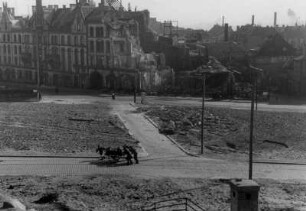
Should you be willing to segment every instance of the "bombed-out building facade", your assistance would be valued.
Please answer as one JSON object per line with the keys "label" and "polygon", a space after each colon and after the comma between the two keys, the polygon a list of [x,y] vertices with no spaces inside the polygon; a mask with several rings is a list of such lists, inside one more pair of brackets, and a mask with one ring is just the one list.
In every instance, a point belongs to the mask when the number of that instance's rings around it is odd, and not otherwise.
{"label": "bombed-out building facade", "polygon": [[125,10],[120,2],[114,1],[112,5],[102,0],[97,7],[91,0],[79,0],[67,7],[60,8],[56,5],[42,6],[42,0],[36,0],[36,4],[33,8],[33,16],[26,18],[16,16],[13,8],[9,8],[5,2],[1,11],[0,28],[0,80],[6,82],[37,84],[48,86],[87,88],[123,89],[130,90],[136,88],[155,88],[167,82],[163,79],[168,75],[172,78],[173,71],[160,60],[161,55],[150,52],[144,52],[142,45],[145,41],[144,36],[148,26],[149,15],[148,11]]}

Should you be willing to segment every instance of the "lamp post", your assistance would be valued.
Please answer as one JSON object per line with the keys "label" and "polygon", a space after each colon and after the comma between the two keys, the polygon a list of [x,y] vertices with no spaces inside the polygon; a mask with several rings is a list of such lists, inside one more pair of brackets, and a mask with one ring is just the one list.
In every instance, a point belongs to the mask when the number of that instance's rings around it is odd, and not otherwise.
{"label": "lamp post", "polygon": [[249,179],[252,180],[253,170],[253,133],[254,125],[253,127],[254,121],[254,109],[255,95],[255,91],[253,75],[253,69],[251,69],[252,81],[253,82],[252,84],[251,107],[250,127],[250,132],[249,149]]}
{"label": "lamp post", "polygon": [[136,105],[136,101],[137,87],[137,76],[136,78],[137,74],[137,70],[135,70],[134,77],[134,102]]}
{"label": "lamp post", "polygon": [[202,75],[202,87],[203,85],[202,90],[203,90],[202,103],[202,108],[201,125],[201,154],[204,154],[204,121],[205,105],[205,96],[206,88],[205,90],[206,84],[206,76],[204,72]]}
{"label": "lamp post", "polygon": [[251,71],[252,89],[251,93],[251,108],[250,121],[250,125],[249,150],[249,179],[252,180],[253,174],[253,140],[254,134],[253,136],[254,126],[254,114],[255,102],[255,98],[257,94],[257,72],[261,72],[262,70],[258,68],[251,66],[249,66],[249,67]]}

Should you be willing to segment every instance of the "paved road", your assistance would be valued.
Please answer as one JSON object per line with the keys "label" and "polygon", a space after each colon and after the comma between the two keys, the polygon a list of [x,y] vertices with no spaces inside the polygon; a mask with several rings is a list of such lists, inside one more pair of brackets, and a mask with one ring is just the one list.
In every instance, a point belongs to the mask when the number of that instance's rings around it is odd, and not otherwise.
{"label": "paved road", "polygon": [[[87,158],[78,159],[48,158],[0,158],[0,175],[42,175],[46,176],[61,175],[80,175],[103,174],[119,174],[135,176],[143,178],[158,178],[162,177],[191,178],[248,178],[248,166],[247,162],[239,162],[211,159],[200,157],[192,157],[188,156],[180,150],[162,135],[140,114],[133,112],[134,107],[129,104],[130,102],[123,99],[112,101],[108,98],[94,97],[74,96],[58,96],[45,98],[45,103],[49,102],[66,103],[87,103],[101,101],[110,103],[114,113],[119,115],[133,136],[139,140],[148,154],[144,153],[140,160],[140,164],[131,166],[127,166],[123,163],[115,166],[104,164],[97,159]],[[299,165],[254,164],[254,178],[291,179],[306,180],[306,166]]]}

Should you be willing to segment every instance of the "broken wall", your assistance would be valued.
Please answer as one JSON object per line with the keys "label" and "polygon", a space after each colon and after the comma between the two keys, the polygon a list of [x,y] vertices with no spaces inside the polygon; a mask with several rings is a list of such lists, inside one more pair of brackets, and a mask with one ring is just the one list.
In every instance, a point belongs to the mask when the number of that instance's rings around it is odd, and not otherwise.
{"label": "broken wall", "polygon": [[140,72],[140,89],[145,91],[148,92],[165,92],[170,89],[174,88],[175,74],[172,68],[167,68],[159,70],[155,68],[150,68],[152,69],[147,69]]}

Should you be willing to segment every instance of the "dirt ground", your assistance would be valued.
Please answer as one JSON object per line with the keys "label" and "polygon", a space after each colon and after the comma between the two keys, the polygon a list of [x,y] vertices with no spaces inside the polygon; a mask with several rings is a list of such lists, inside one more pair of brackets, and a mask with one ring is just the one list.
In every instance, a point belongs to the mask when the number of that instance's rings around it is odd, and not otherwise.
{"label": "dirt ground", "polygon": [[128,133],[121,121],[115,116],[109,114],[109,109],[106,104],[102,104],[98,102],[90,104],[68,104],[42,103],[0,103],[0,133],[2,134],[0,138],[0,154],[8,153],[27,154],[31,155],[38,154],[50,154],[54,155],[61,154],[79,154],[94,153],[98,144],[108,147],[113,147],[122,146],[123,144],[136,145],[137,143]]}
{"label": "dirt ground", "polygon": [[[4,192],[16,197],[29,208],[33,208],[44,211],[61,211],[65,210],[78,211],[76,210],[85,211],[93,210],[106,211],[136,211],[143,207],[149,206],[153,202],[171,199],[183,198],[185,197],[190,199],[206,210],[230,210],[230,188],[226,181],[201,179],[173,179],[169,178],[157,179],[142,179],[116,175],[107,176],[97,175],[87,177],[32,177],[28,176],[10,177],[0,177],[0,187]],[[306,206],[306,201],[305,197],[306,185],[293,181],[288,181],[258,180],[257,182],[261,185],[260,196],[260,210],[270,211],[271,210],[296,210],[300,207]]]}
{"label": "dirt ground", "polygon": [[[166,199],[186,197],[197,203],[206,210],[230,210],[230,192],[228,183],[224,180],[159,178],[149,179],[136,178],[123,175],[94,175],[85,177],[49,177],[27,176],[0,176],[0,187],[1,191],[17,198],[29,208],[46,211],[68,211],[113,211],[134,211],[153,202]],[[25,154],[76,155],[94,153],[98,143],[104,146],[120,146],[126,143],[136,145],[137,141],[132,138],[117,117],[110,115],[107,104],[99,102],[88,104],[23,103],[0,103],[0,149],[1,154],[12,153],[21,155]],[[265,155],[262,157],[286,157],[294,159],[304,158],[302,153],[304,149],[303,140],[305,127],[304,114],[297,114],[258,112],[256,124],[256,143],[255,148],[257,155]],[[247,150],[248,112],[223,109],[210,109],[206,110],[205,127],[206,152],[212,156],[243,155]],[[200,109],[196,108],[144,107],[139,111],[144,112],[160,124],[167,124],[171,119],[175,124],[174,133],[172,137],[176,138],[183,146],[194,152],[198,152],[199,146],[199,129]],[[305,194],[306,190],[306,183],[297,181],[256,180],[261,185],[260,200],[261,210],[273,211],[288,210],[306,206]],[[268,143],[257,141],[263,139],[276,140],[281,143],[287,144],[289,148]],[[296,152],[294,158],[289,152]]]}
{"label": "dirt ground", "polygon": [[[296,113],[258,111],[255,115],[254,130],[254,154],[256,158],[273,159],[300,160],[306,160],[306,156],[305,152],[306,148],[305,140],[306,136],[306,114]],[[250,112],[246,110],[238,110],[222,108],[210,108],[205,109],[204,128],[204,134],[205,156],[233,158],[248,156],[249,142]],[[157,106],[141,106],[138,110],[143,112],[159,125],[160,130],[171,125],[173,126],[168,131],[170,136],[176,140],[187,149],[195,153],[200,153],[201,115],[201,108],[197,107],[158,106]]]}

